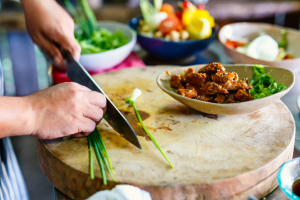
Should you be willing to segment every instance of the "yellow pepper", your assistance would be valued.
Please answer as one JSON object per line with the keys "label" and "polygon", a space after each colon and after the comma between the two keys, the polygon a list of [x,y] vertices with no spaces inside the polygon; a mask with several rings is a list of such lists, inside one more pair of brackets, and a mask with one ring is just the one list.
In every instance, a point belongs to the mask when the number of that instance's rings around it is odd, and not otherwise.
{"label": "yellow pepper", "polygon": [[201,10],[199,9],[195,11],[185,11],[183,14],[182,19],[182,23],[184,27],[188,27],[194,19],[206,18],[209,21],[210,25],[211,28],[215,26],[214,18],[211,16],[210,16],[208,11],[206,10]]}
{"label": "yellow pepper", "polygon": [[192,22],[190,24],[187,28],[188,33],[189,32],[191,40],[192,39],[205,39],[211,36],[212,32],[212,28],[210,27],[210,23],[208,19],[206,18],[193,18]]}

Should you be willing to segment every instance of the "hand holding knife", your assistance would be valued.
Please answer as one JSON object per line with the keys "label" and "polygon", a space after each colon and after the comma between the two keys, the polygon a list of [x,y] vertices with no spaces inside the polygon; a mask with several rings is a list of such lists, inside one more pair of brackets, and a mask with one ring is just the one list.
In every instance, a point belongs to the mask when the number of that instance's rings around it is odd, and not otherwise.
{"label": "hand holding knife", "polygon": [[83,67],[80,63],[78,63],[70,53],[62,50],[63,57],[66,59],[67,63],[67,74],[70,80],[77,83],[82,85],[92,90],[93,91],[97,91],[101,93],[106,97],[107,101],[107,108],[106,112],[105,119],[112,127],[115,131],[116,131],[132,144],[141,149],[142,148],[136,135],[134,131],[126,119],[110,100],[104,92],[96,83],[92,78],[90,75]]}

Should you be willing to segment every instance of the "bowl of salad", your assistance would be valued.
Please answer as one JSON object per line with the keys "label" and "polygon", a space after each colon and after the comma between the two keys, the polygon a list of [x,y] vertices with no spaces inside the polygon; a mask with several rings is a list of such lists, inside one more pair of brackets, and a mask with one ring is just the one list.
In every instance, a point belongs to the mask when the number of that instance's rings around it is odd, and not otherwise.
{"label": "bowl of salad", "polygon": [[88,71],[95,71],[107,69],[111,68],[117,65],[123,61],[131,52],[136,42],[136,33],[130,28],[124,24],[116,22],[104,21],[98,23],[99,30],[93,34],[90,40],[78,40],[81,47],[81,51],[80,62]]}
{"label": "bowl of salad", "polygon": [[90,72],[108,69],[113,67],[117,65],[123,61],[131,52],[136,42],[136,32],[125,24],[109,21],[97,21],[95,16],[93,12],[89,6],[86,0],[83,0],[77,3],[77,11],[69,1],[65,1],[67,7],[74,19],[76,23],[76,27],[74,33],[76,39],[81,47],[81,54],[79,62]]}
{"label": "bowl of salad", "polygon": [[295,73],[299,73],[300,69],[300,32],[296,30],[264,23],[234,23],[222,27],[219,33],[219,39],[223,46],[225,51],[234,63],[249,64],[260,64],[289,69]]}
{"label": "bowl of salad", "polygon": [[137,39],[139,43],[149,54],[162,59],[180,59],[189,57],[198,52],[202,51],[207,48],[217,35],[218,29],[214,21],[214,19],[205,8],[203,4],[197,6],[188,1],[179,2],[176,10],[172,5],[165,3],[163,4],[162,0],[154,0],[153,5],[147,0],[140,0],[140,6],[142,13],[142,17],[137,17],[132,19],[127,23],[130,27],[137,31]]}

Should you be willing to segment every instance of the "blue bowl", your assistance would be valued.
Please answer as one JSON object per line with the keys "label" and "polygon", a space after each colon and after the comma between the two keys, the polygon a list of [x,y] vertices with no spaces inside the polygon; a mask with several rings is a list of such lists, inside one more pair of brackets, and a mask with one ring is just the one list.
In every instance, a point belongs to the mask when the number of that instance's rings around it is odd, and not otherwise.
{"label": "blue bowl", "polygon": [[299,197],[293,193],[292,188],[293,184],[296,180],[300,178],[300,158],[296,158],[290,161],[289,161],[282,165],[278,172],[277,177],[279,185],[282,190],[289,199],[294,200],[300,200],[300,197]]}
{"label": "blue bowl", "polygon": [[[204,50],[212,43],[216,36],[219,30],[217,24],[212,30],[212,34],[209,38],[201,40],[191,40],[175,42],[157,38],[152,38],[144,36],[138,33],[137,36],[137,40],[142,47],[150,54],[156,57],[164,59],[181,59],[186,58],[191,56],[197,52],[200,52]],[[137,29],[139,25],[139,20],[143,18],[141,17],[136,17],[138,18],[133,18],[128,22],[128,26],[132,28],[137,31]]]}

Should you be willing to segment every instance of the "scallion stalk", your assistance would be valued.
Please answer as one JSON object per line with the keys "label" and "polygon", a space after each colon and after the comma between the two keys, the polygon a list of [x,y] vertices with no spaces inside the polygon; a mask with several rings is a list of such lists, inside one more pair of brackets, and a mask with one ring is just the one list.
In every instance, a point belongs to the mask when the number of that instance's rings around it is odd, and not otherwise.
{"label": "scallion stalk", "polygon": [[[93,181],[94,178],[93,165],[92,148],[93,145],[95,152],[100,168],[101,173],[103,178],[103,184],[106,185],[107,185],[107,181],[105,169],[106,169],[114,181],[117,182],[117,181],[113,175],[114,171],[105,146],[97,127],[96,127],[94,131],[88,136],[88,140],[90,152],[90,176]],[[109,165],[107,163],[108,161]]]}
{"label": "scallion stalk", "polygon": [[94,176],[93,163],[93,159],[92,148],[91,139],[89,135],[88,137],[88,141],[89,151],[90,165],[90,176],[92,180],[94,180]]}
{"label": "scallion stalk", "polygon": [[93,140],[98,142],[96,142],[96,145],[99,150],[99,153],[106,169],[107,170],[114,181],[117,182],[117,181],[114,177],[110,168],[109,168],[105,159],[105,157],[103,153],[103,146],[102,148],[101,143],[97,138],[96,134],[95,134],[96,132],[94,131],[92,135]]}
{"label": "scallion stalk", "polygon": [[107,152],[106,148],[101,136],[100,135],[99,131],[97,130],[99,129],[95,129],[95,130],[97,134],[96,134],[98,137],[100,141],[102,146],[103,146],[103,151],[106,158],[109,164],[109,166],[112,172],[115,174],[115,172],[112,166],[111,160],[110,160],[108,155]]}
{"label": "scallion stalk", "polygon": [[147,129],[144,124],[141,117],[135,104],[135,100],[141,95],[141,90],[140,90],[136,88],[133,92],[131,97],[129,98],[131,99],[126,99],[125,102],[132,105],[136,114],[137,117],[142,127],[147,134],[165,158],[173,169],[175,170],[175,169],[173,165],[157,143],[154,138]]}
{"label": "scallion stalk", "polygon": [[95,141],[94,142],[92,138],[94,148],[95,150],[96,156],[100,167],[103,180],[103,184],[106,185],[107,185],[106,175],[105,172],[102,159],[101,158],[99,149]]}

